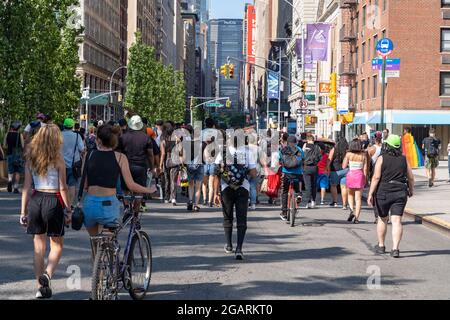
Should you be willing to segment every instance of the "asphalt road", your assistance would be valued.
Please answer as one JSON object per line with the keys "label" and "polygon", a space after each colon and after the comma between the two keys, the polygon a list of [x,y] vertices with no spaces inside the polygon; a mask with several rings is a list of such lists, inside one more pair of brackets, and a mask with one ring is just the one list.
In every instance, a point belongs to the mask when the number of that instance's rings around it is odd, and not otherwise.
{"label": "asphalt road", "polygon": [[[248,231],[244,247],[245,261],[238,261],[223,252],[224,241],[221,210],[204,208],[198,213],[187,213],[183,204],[175,207],[158,203],[150,203],[151,210],[142,217],[143,228],[151,235],[154,266],[149,299],[347,299],[450,299],[450,238],[411,221],[405,221],[405,230],[400,259],[394,259],[387,255],[376,255],[373,250],[376,239],[372,210],[364,210],[360,225],[346,223],[348,211],[327,207],[302,211],[298,220],[300,224],[293,229],[279,219],[277,207],[262,205],[255,211],[249,213]],[[18,224],[19,197],[0,191],[0,299],[33,299],[36,291],[32,266],[32,240]],[[62,261],[53,281],[54,299],[85,299],[89,298],[91,263],[88,235],[84,230],[77,232],[68,229]],[[120,298],[129,299],[125,291]],[[81,284],[76,282],[78,273],[81,278]],[[391,242],[388,235],[388,251]]]}

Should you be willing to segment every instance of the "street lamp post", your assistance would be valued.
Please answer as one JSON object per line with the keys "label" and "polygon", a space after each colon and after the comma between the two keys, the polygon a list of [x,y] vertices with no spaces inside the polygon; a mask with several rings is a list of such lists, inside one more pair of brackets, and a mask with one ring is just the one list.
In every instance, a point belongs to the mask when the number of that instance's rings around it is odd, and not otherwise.
{"label": "street lamp post", "polygon": [[[127,66],[122,66],[118,68],[113,72],[113,73],[110,80],[110,88],[109,93],[111,108],[112,108],[113,99],[112,98],[112,84],[114,79],[115,73],[122,69],[127,69]],[[111,114],[111,110],[110,108],[109,117],[110,118]],[[112,119],[108,119],[110,120]]]}

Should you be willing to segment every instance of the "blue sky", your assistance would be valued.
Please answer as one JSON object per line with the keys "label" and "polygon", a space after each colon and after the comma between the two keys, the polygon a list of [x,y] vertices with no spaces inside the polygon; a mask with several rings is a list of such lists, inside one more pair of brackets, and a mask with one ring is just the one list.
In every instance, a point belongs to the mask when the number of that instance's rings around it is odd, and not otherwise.
{"label": "blue sky", "polygon": [[250,1],[240,0],[210,0],[211,7],[210,18],[220,19],[220,18],[243,19],[244,13],[245,3],[251,3],[254,1],[248,0]]}

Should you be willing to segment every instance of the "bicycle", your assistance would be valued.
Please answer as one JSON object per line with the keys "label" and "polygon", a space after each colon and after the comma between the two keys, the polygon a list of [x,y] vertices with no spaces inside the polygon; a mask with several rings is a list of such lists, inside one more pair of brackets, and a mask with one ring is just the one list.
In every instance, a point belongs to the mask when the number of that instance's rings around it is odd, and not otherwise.
{"label": "bicycle", "polygon": [[[91,299],[96,300],[117,300],[119,291],[124,288],[128,291],[133,300],[143,300],[149,288],[152,270],[152,255],[150,238],[147,233],[141,230],[139,210],[136,203],[141,201],[143,197],[131,195],[132,196],[119,196],[124,204],[124,216],[122,224],[112,225],[105,225],[103,230],[99,235],[91,237],[91,241],[93,241],[94,255],[94,263],[92,281]],[[118,240],[118,234],[128,225],[130,225],[126,246],[122,260],[120,260],[120,246]],[[143,272],[138,272],[140,268]]]}
{"label": "bicycle", "polygon": [[295,181],[291,181],[289,182],[288,201],[288,208],[287,223],[289,223],[291,227],[295,227],[295,221],[299,208],[299,204],[301,201],[301,195],[299,194],[296,195],[295,190],[294,192],[293,183],[299,183]]}

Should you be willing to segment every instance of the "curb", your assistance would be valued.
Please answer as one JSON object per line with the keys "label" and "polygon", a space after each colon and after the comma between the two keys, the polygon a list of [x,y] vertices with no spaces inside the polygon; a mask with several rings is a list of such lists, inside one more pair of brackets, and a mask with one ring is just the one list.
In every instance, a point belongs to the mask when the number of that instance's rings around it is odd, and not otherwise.
{"label": "curb", "polygon": [[414,212],[414,210],[407,208],[406,208],[404,213],[411,218],[413,218],[416,223],[421,224],[429,228],[447,235],[450,236],[450,222],[441,219],[434,216],[427,216],[427,214],[421,214]]}
{"label": "curb", "polygon": [[[404,215],[414,220],[415,223],[424,225],[425,226],[448,236],[450,236],[450,222],[441,219],[434,216],[429,216],[425,213],[426,214],[420,214],[411,209],[405,208]],[[362,198],[367,202],[367,193],[364,192]]]}

